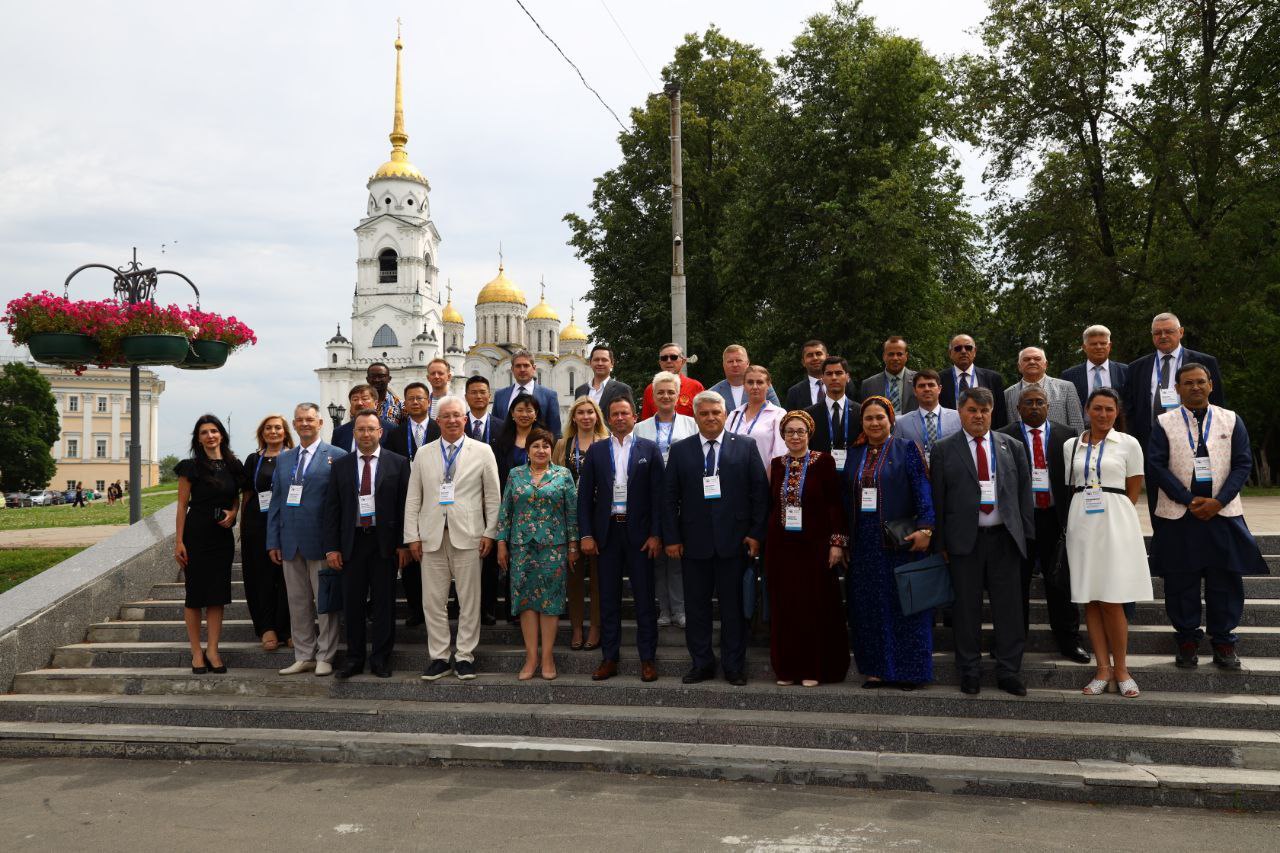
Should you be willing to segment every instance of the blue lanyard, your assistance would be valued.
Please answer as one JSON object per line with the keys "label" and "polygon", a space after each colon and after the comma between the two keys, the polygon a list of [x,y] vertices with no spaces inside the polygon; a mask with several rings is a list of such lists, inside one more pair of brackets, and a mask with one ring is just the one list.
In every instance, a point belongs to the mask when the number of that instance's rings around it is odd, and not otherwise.
{"label": "blue lanyard", "polygon": [[[843,420],[844,436],[844,445],[847,449],[849,441],[850,425],[849,399],[846,395],[844,398],[844,416]],[[831,446],[835,448],[835,439],[833,423],[831,413],[831,406],[826,406],[826,412],[829,430],[828,430],[831,441]]]}
{"label": "blue lanyard", "polygon": [[662,422],[658,421],[655,414],[655,426],[657,442],[659,448],[665,460],[668,454],[673,438],[674,426],[675,422],[674,418],[667,426],[666,433],[666,442],[663,441],[663,426]]}
{"label": "blue lanyard", "polygon": [[[302,473],[301,479],[299,479],[299,469],[302,459],[302,452],[310,452],[308,448],[299,447],[292,472],[291,477],[291,482],[295,484],[305,483],[305,469]],[[317,442],[312,446],[318,448],[320,442]]]}
{"label": "blue lanyard", "polygon": [[439,442],[440,446],[440,450],[444,467],[444,482],[451,482],[453,477],[452,471],[458,455],[461,451],[465,436],[459,439],[458,443],[453,449],[452,454],[448,454],[445,449],[445,443],[443,439]]}
{"label": "blue lanyard", "polygon": [[[413,459],[419,446],[416,444],[414,436],[414,422],[411,418],[406,421],[407,434],[406,438],[407,456],[411,461]],[[430,418],[424,422],[424,439],[426,428],[425,424],[429,424]]]}
{"label": "blue lanyard", "polygon": [[[1190,420],[1188,417],[1187,410],[1184,406],[1181,411],[1186,429],[1188,442],[1194,456],[1198,452],[1199,446],[1199,442],[1194,438],[1190,429]],[[1206,448],[1212,417],[1212,408],[1206,409],[1206,415],[1201,433]]]}
{"label": "blue lanyard", "polygon": [[581,464],[583,456],[579,443],[579,439],[575,436],[573,443],[573,456],[574,466],[577,471],[581,472]]}
{"label": "blue lanyard", "polygon": [[[878,485],[879,482],[878,477],[881,469],[888,454],[893,437],[891,434],[882,446],[876,465],[872,473],[873,481]],[[856,483],[860,486],[861,484],[866,462],[871,447],[868,444],[864,449],[858,469]]]}
{"label": "blue lanyard", "polygon": [[[490,439],[492,418],[486,418],[484,421],[484,443],[488,444]],[[474,421],[478,419],[468,414],[469,423],[474,423]]]}
{"label": "blue lanyard", "polygon": [[[806,453],[802,465],[800,477],[796,492],[796,503],[798,504],[802,501],[804,484],[806,479],[811,453]],[[784,506],[787,505],[788,498],[790,494],[789,485],[790,476],[786,476],[783,481],[782,488],[782,502]]]}
{"label": "blue lanyard", "polygon": [[[1103,456],[1105,452],[1105,436],[1098,442],[1099,452],[1097,463],[1095,470],[1096,474],[1095,486],[1101,487],[1102,483],[1101,469]],[[1087,485],[1088,478],[1090,458],[1093,446],[1090,442],[1086,447],[1086,453],[1084,465],[1084,473]],[[1092,437],[1090,431],[1089,436]]]}
{"label": "blue lanyard", "polygon": [[[607,440],[609,443],[609,457],[612,477],[615,483],[617,478],[616,465],[613,453],[613,445],[614,437],[610,436]],[[635,443],[631,447],[626,449],[626,463],[623,468],[629,471],[630,456]]]}
{"label": "blue lanyard", "polygon": [[[1038,428],[1042,430],[1042,450],[1046,455],[1046,467],[1047,465],[1047,455],[1050,433],[1050,423],[1047,419],[1044,424]],[[1029,430],[1024,421],[1020,422],[1024,435],[1025,445],[1031,453],[1031,464],[1034,469],[1034,450]]]}
{"label": "blue lanyard", "polygon": [[[925,449],[927,453],[931,450],[931,445],[926,417],[926,413],[922,410],[917,410],[922,426],[922,431],[925,441]],[[938,441],[941,441],[944,436],[943,425],[943,419],[940,412],[933,413],[937,418]]]}
{"label": "blue lanyard", "polygon": [[[730,427],[730,431],[741,434],[740,429],[745,418],[746,405],[741,408],[735,410],[734,414],[737,415],[737,425],[739,429]],[[747,429],[746,434],[750,435],[758,421],[767,407],[767,403],[762,405],[759,411]]]}
{"label": "blue lanyard", "polygon": [[[253,491],[258,491],[258,479],[261,467],[263,462],[266,457],[259,451],[258,459],[255,468],[253,482]],[[277,457],[269,457],[274,460]]]}
{"label": "blue lanyard", "polygon": [[[1160,367],[1162,360],[1166,354],[1161,353],[1157,350],[1156,357],[1153,366],[1153,395],[1158,396],[1160,389],[1159,385]],[[1176,371],[1184,364],[1186,348],[1181,346],[1177,360],[1170,372],[1169,379],[1171,383],[1175,382]],[[1172,383],[1169,387],[1174,387]]]}

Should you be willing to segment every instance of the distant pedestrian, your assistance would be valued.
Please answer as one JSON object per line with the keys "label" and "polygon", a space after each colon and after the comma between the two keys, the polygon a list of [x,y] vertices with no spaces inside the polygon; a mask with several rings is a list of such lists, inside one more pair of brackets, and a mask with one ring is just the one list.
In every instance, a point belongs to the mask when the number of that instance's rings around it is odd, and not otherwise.
{"label": "distant pedestrian", "polygon": [[85,507],[83,482],[76,482],[75,495],[73,503],[73,506]]}

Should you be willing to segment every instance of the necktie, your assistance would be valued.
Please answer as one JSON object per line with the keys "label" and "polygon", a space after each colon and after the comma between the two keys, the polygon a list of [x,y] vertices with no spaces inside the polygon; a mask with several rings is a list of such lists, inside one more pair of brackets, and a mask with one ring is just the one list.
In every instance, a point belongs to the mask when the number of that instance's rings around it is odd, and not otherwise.
{"label": "necktie", "polygon": [[901,407],[900,388],[900,378],[895,376],[891,376],[889,384],[889,399],[893,406],[895,411],[899,411]]}
{"label": "necktie", "polygon": [[967,372],[961,374],[960,378],[959,391],[969,390],[970,385]]}
{"label": "necktie", "polygon": [[812,404],[815,404],[821,400],[822,396],[823,388],[821,380],[815,380],[811,393]]}
{"label": "necktie", "polygon": [[[1030,431],[1033,437],[1033,464],[1036,469],[1047,469],[1040,428],[1035,428]],[[1038,509],[1048,509],[1050,504],[1050,494],[1046,492],[1035,492],[1035,504]]]}
{"label": "necktie", "polygon": [[1167,388],[1169,384],[1169,378],[1171,355],[1167,354],[1163,356],[1159,377],[1159,387],[1162,389]]}
{"label": "necktie", "polygon": [[832,408],[832,419],[831,424],[832,428],[831,445],[835,448],[844,447],[844,441],[843,420],[841,412],[841,407],[839,403],[835,403]]}
{"label": "necktie", "polygon": [[[361,455],[364,463],[361,477],[359,495],[364,496],[372,494],[372,478],[371,465],[372,455]],[[373,518],[361,515],[359,519],[359,523],[361,527],[368,527],[372,525]]]}
{"label": "necktie", "polygon": [[[976,454],[976,466],[979,481],[986,481],[990,479],[990,472],[988,459],[984,448],[985,440],[980,438],[975,438]],[[994,510],[994,506],[985,504],[980,504],[980,511],[985,514],[989,514]]]}
{"label": "necktie", "polygon": [[423,428],[421,424],[414,424],[413,427],[415,447],[420,447],[423,442]]}
{"label": "necktie", "polygon": [[1092,388],[1093,391],[1103,387],[1102,374],[1102,368],[1100,365],[1094,367],[1094,378]]}
{"label": "necktie", "polygon": [[715,452],[716,440],[711,440],[708,445],[704,470],[705,476],[713,476],[716,471],[716,450]]}
{"label": "necktie", "polygon": [[935,412],[928,412],[926,415],[926,433],[929,445],[931,446],[938,441],[937,421],[936,420],[937,416]]}
{"label": "necktie", "polygon": [[472,429],[471,431],[472,437],[478,440],[483,440],[483,425],[480,420],[472,419]]}
{"label": "necktie", "polygon": [[298,482],[301,482],[305,477],[308,449],[304,447],[300,449],[299,460],[297,465],[298,475]]}

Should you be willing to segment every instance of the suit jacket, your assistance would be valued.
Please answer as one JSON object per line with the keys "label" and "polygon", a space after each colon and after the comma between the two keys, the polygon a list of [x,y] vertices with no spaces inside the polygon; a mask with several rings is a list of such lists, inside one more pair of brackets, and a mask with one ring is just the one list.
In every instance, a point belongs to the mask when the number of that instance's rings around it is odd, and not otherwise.
{"label": "suit jacket", "polygon": [[[927,437],[925,424],[923,418],[924,413],[918,408],[908,415],[903,415],[896,418],[893,433],[895,437],[914,442],[922,451],[926,449]],[[962,430],[961,423],[958,414],[955,410],[939,406],[940,419],[938,425],[939,441]],[[924,456],[929,462],[929,452]],[[933,451],[931,446],[928,450]]]}
{"label": "suit jacket", "polygon": [[[811,450],[829,453],[832,448],[831,426],[828,415],[828,400],[825,396],[818,404],[805,408],[815,422],[815,432],[810,438],[809,446]],[[846,395],[843,405],[845,406],[843,413],[848,434],[845,446],[850,446],[861,432],[859,403]],[[854,417],[854,422],[850,423],[847,418]]]}
{"label": "suit jacket", "polygon": [[[993,399],[992,429],[998,429],[1010,423],[1004,390],[1006,386],[999,372],[974,365],[972,369],[978,386],[987,388],[992,391]],[[945,408],[958,409],[954,366],[949,365],[938,371],[941,377],[941,390],[938,402]]]}
{"label": "suit jacket", "polygon": [[[864,380],[861,384],[859,402],[870,396],[877,395],[888,398],[887,385],[889,379],[887,371],[882,371]],[[912,382],[917,372],[905,367],[901,391],[901,399],[902,405],[897,414],[901,414],[915,409],[918,407]]]}
{"label": "suit jacket", "polygon": [[[635,400],[632,389],[629,385],[614,378],[610,377],[600,395],[599,405],[607,422],[608,416],[608,407],[616,398],[623,397],[631,399],[637,415],[639,414],[639,401]],[[590,383],[584,383],[575,388],[574,395],[575,400],[581,397],[589,396]]]}
{"label": "suit jacket", "polygon": [[[1078,432],[1084,431],[1085,420],[1077,392],[1073,385],[1066,380],[1045,376],[1039,384],[1049,398],[1048,419],[1066,424]],[[1021,419],[1016,407],[1023,388],[1021,380],[1007,387],[1004,392],[1010,426],[1019,423]]]}
{"label": "suit jacket", "polygon": [[725,431],[717,448],[722,498],[709,500],[703,497],[703,480],[705,465],[700,433],[672,444],[665,471],[662,531],[665,545],[683,544],[685,555],[693,559],[727,558],[744,555],[743,538],[750,537],[763,544],[767,526],[769,491],[767,476],[754,443],[750,438]]}
{"label": "suit jacket", "polygon": [[[1086,401],[1091,390],[1091,374],[1092,364],[1088,361],[1067,368],[1063,373],[1061,378],[1074,384],[1076,388],[1082,407]],[[1121,394],[1124,400],[1129,374],[1129,365],[1109,359],[1107,367],[1109,376],[1110,386]]]}
{"label": "suit jacket", "polygon": [[[977,470],[969,448],[970,436],[962,431],[941,440],[934,448],[931,461],[932,495],[936,518],[933,540],[935,550],[963,556],[973,552],[977,544],[980,497]],[[1001,519],[1025,560],[1029,551],[1027,539],[1034,538],[1034,502],[1032,497],[1028,462],[1024,448],[1008,435],[993,430],[990,434],[996,447],[997,505]]]}
{"label": "suit jacket", "polygon": [[447,519],[452,547],[465,550],[479,547],[481,537],[495,539],[501,498],[496,461],[492,450],[487,444],[471,439],[465,439],[455,461],[453,480],[455,486],[454,503],[445,507],[439,504],[439,487],[443,480],[444,466],[441,450],[441,438],[423,446],[412,464],[404,515],[404,543],[420,541],[424,552],[440,550]]}
{"label": "suit jacket", "polygon": [[[1151,352],[1129,364],[1127,386],[1122,395],[1125,404],[1128,432],[1137,439],[1146,454],[1152,433],[1152,404],[1153,388],[1152,379],[1156,361],[1156,352]],[[1184,347],[1182,363],[1200,363],[1208,369],[1214,387],[1209,397],[1209,402],[1224,408],[1226,404],[1218,361],[1215,357]],[[1172,385],[1176,366],[1171,362],[1170,381]]]}
{"label": "suit jacket", "polygon": [[[639,549],[650,536],[661,537],[661,512],[663,492],[663,462],[656,443],[641,437],[634,437],[627,472],[627,510],[626,533],[628,547]],[[605,546],[612,526],[610,521],[614,475],[611,455],[613,435],[606,439],[592,442],[583,461],[578,488],[578,522],[580,537],[593,536],[601,550]]]}
{"label": "suit jacket", "polygon": [[[717,383],[709,389],[721,395],[726,400],[726,411],[731,411],[735,409],[730,383],[727,378]],[[781,404],[772,386],[767,389],[766,399],[770,402],[780,406]],[[745,406],[746,400],[745,387],[744,386],[742,401]]]}
{"label": "suit jacket", "polygon": [[[358,495],[363,464],[358,450],[337,460],[332,466],[325,503],[323,539],[325,553],[338,551],[346,561],[353,555],[356,530],[359,525],[359,506]],[[403,512],[410,476],[410,463],[403,456],[384,448],[379,454],[374,474],[373,490],[375,499],[374,523],[379,552],[382,557],[391,557],[402,544]]]}
{"label": "suit jacket", "polygon": [[[1074,430],[1068,425],[1053,420],[1046,422],[1049,433],[1047,441],[1043,442],[1046,463],[1050,478],[1050,490],[1053,501],[1052,507],[1062,524],[1066,524],[1073,492],[1068,489],[1063,447],[1068,440],[1079,436],[1080,432]],[[1020,422],[1003,427],[1000,432],[1015,439],[1024,449],[1028,465],[1028,476],[1030,476],[1030,468],[1034,466],[1032,446],[1026,444],[1023,426]]]}
{"label": "suit jacket", "polygon": [[[552,432],[556,439],[561,438],[561,418],[558,395],[551,389],[543,385],[535,383],[533,390],[533,395],[541,410],[540,420]],[[498,390],[495,395],[493,405],[493,413],[505,420],[509,413],[513,390],[517,386],[513,385]]]}
{"label": "suit jacket", "polygon": [[418,450],[423,446],[439,438],[439,428],[435,419],[429,418],[426,422],[426,428],[422,445],[415,445],[412,440],[409,420],[393,429],[388,437],[384,437],[383,447],[406,458],[410,463],[414,459]]}
{"label": "suit jacket", "polygon": [[[330,443],[348,454],[354,446],[354,421],[350,420],[334,429]],[[383,430],[383,436],[380,443],[384,447],[390,447],[389,440],[391,434],[397,427],[396,422],[380,415],[379,419]]]}
{"label": "suit jacket", "polygon": [[[492,447],[497,438],[501,433],[505,423],[505,419],[494,412],[490,411],[488,418],[486,434],[488,439],[484,442]],[[471,437],[470,429],[473,418],[472,414],[468,410],[467,419],[467,437]],[[436,435],[438,438],[438,429]]]}
{"label": "suit jacket", "polygon": [[329,481],[333,463],[347,455],[345,451],[319,440],[310,448],[312,455],[301,481],[303,486],[301,506],[287,506],[286,502],[294,468],[298,460],[300,448],[292,448],[279,453],[272,481],[272,497],[268,513],[267,536],[267,550],[281,550],[284,559],[291,559],[299,555],[308,560],[321,560],[325,555],[322,528]]}
{"label": "suit jacket", "polygon": [[[787,411],[808,410],[814,403],[811,390],[814,379],[806,375],[803,379],[791,386],[787,391],[785,407]],[[820,402],[825,395],[825,388],[820,388],[818,398]],[[819,379],[817,384],[822,385]]]}

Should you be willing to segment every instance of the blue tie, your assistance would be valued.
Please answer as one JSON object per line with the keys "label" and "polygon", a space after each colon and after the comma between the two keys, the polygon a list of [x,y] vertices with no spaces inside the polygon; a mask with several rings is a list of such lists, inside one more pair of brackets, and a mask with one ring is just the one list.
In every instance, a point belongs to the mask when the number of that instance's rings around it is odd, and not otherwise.
{"label": "blue tie", "polygon": [[1094,380],[1092,389],[1096,390],[1102,387],[1102,381],[1101,366],[1094,366]]}
{"label": "blue tie", "polygon": [[709,442],[706,456],[705,469],[705,476],[714,476],[716,469],[716,460],[715,449],[716,441],[713,440]]}

